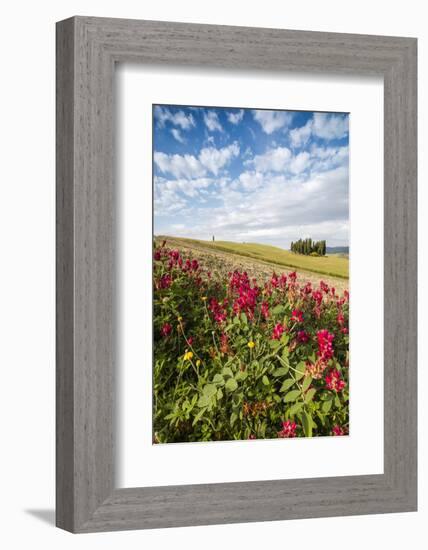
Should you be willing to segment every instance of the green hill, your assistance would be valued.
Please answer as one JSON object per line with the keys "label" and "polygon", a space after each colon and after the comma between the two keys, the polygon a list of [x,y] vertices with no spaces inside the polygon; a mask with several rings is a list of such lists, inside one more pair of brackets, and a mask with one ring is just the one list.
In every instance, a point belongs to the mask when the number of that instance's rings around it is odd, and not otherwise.
{"label": "green hill", "polygon": [[296,254],[290,251],[269,245],[254,243],[239,243],[227,241],[208,241],[176,237],[160,236],[156,239],[170,239],[179,246],[180,242],[185,246],[193,246],[209,250],[215,250],[247,257],[272,264],[287,268],[304,270],[316,273],[321,274],[348,279],[349,275],[349,262],[348,258],[336,255],[315,257]]}

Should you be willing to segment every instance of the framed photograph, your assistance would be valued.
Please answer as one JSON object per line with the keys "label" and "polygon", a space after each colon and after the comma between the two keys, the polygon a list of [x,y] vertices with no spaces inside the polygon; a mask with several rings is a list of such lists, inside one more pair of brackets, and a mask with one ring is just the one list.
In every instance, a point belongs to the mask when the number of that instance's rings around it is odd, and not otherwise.
{"label": "framed photograph", "polygon": [[86,532],[410,511],[417,508],[416,297],[416,39],[81,17],[57,23],[57,526],[73,532]]}

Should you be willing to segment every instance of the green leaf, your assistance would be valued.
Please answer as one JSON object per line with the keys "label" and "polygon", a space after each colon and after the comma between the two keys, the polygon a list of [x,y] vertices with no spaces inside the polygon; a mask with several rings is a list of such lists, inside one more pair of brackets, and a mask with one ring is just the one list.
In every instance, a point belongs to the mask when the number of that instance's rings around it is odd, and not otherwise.
{"label": "green leaf", "polygon": [[285,346],[282,351],[282,356],[283,360],[287,361],[288,363],[289,352],[289,348],[286,346]]}
{"label": "green leaf", "polygon": [[235,374],[235,379],[238,381],[242,381],[246,379],[248,377],[248,373],[245,369],[245,371],[238,371],[236,375]]}
{"label": "green leaf", "polygon": [[302,419],[303,429],[306,437],[312,437],[312,419],[310,415],[305,411],[303,411],[302,414]]}
{"label": "green leaf", "polygon": [[296,367],[296,371],[297,371],[295,374],[296,380],[299,380],[304,376],[306,368],[306,365],[304,361],[300,361]]}
{"label": "green leaf", "polygon": [[213,382],[214,383],[218,385],[224,385],[225,382],[223,376],[220,374],[218,373],[214,375]]}
{"label": "green leaf", "polygon": [[341,404],[339,396],[338,397],[337,393],[334,399],[334,403],[337,408],[340,408],[341,406]]}
{"label": "green leaf", "polygon": [[312,377],[310,376],[306,376],[302,384],[302,390],[305,391],[308,389],[312,381]]}
{"label": "green leaf", "polygon": [[275,317],[276,316],[283,314],[285,311],[285,309],[283,305],[277,305],[272,309],[272,313]]}
{"label": "green leaf", "polygon": [[194,426],[201,418],[205,412],[206,410],[206,408],[202,408],[195,417],[192,423],[192,426]]}
{"label": "green leaf", "polygon": [[280,346],[280,342],[277,340],[270,340],[269,343],[269,345],[271,349],[275,349],[279,347]]}
{"label": "green leaf", "polygon": [[238,414],[237,416],[236,412],[232,412],[231,416],[230,417],[230,424],[232,428],[233,426],[237,420],[238,418]]}
{"label": "green leaf", "polygon": [[229,378],[227,381],[225,386],[228,391],[231,392],[235,391],[237,389],[238,385],[237,381],[233,378]]}
{"label": "green leaf", "polygon": [[320,394],[320,400],[325,401],[332,401],[334,397],[335,396],[331,393],[327,392],[324,392]]}
{"label": "green leaf", "polygon": [[297,400],[301,394],[300,390],[293,390],[289,392],[284,396],[284,402],[292,402]]}
{"label": "green leaf", "polygon": [[217,392],[217,399],[220,400],[221,400],[223,396],[223,393],[220,387]]}
{"label": "green leaf", "polygon": [[312,388],[308,390],[304,398],[306,403],[309,403],[313,398],[316,392],[316,389],[314,388]]}
{"label": "green leaf", "polygon": [[330,401],[324,401],[322,404],[321,408],[324,413],[328,413],[330,411],[332,404],[332,400],[328,400]]}
{"label": "green leaf", "polygon": [[270,385],[269,384],[269,380],[267,376],[265,374],[262,378],[262,383],[266,386]]}
{"label": "green leaf", "polygon": [[240,324],[240,321],[238,316],[235,316],[233,319],[233,323],[236,324]]}
{"label": "green leaf", "polygon": [[246,314],[243,311],[241,314],[241,319],[244,324],[247,324],[248,322]]}
{"label": "green leaf", "polygon": [[303,403],[302,402],[298,402],[291,406],[289,410],[288,408],[288,414],[291,416],[295,415],[296,413],[300,412],[303,407]]}
{"label": "green leaf", "polygon": [[211,402],[211,397],[205,394],[203,394],[199,399],[197,405],[202,408],[204,407],[208,407]]}
{"label": "green leaf", "polygon": [[280,377],[284,376],[288,373],[289,369],[289,367],[284,367],[286,366],[282,367],[281,367],[274,370],[273,375],[275,377]]}
{"label": "green leaf", "polygon": [[216,386],[213,384],[208,384],[204,386],[203,390],[203,394],[210,398],[214,395],[216,394],[217,390]]}
{"label": "green leaf", "polygon": [[[283,334],[280,339],[280,342],[283,344],[287,344],[289,340],[289,335],[287,334]],[[288,347],[287,349],[287,356],[288,354]]]}
{"label": "green leaf", "polygon": [[233,377],[233,374],[232,370],[228,367],[224,367],[222,370],[222,374],[225,376]]}
{"label": "green leaf", "polygon": [[280,392],[284,392],[288,390],[295,382],[293,378],[292,380],[291,378],[284,381],[281,387]]}

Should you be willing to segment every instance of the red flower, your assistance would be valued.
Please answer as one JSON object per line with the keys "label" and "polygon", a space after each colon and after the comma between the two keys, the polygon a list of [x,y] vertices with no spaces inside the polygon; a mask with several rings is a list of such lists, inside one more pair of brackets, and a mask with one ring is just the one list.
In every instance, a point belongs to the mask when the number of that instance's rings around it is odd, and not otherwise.
{"label": "red flower", "polygon": [[309,339],[309,336],[307,332],[303,330],[297,332],[297,338],[300,343],[307,343]]}
{"label": "red flower", "polygon": [[303,322],[303,313],[301,310],[297,309],[296,309],[292,311],[292,315],[291,319],[292,321],[300,323]]}
{"label": "red flower", "polygon": [[255,440],[256,438],[257,437],[253,434],[250,434],[248,438],[250,440]]}
{"label": "red flower", "polygon": [[273,330],[272,337],[273,340],[279,340],[281,337],[285,329],[285,328],[281,323],[277,323],[274,328]]}
{"label": "red flower", "polygon": [[296,437],[296,435],[295,431],[297,427],[296,423],[289,420],[286,420],[288,421],[282,423],[282,430],[278,433],[278,437],[281,438],[292,438]]}
{"label": "red flower", "polygon": [[341,436],[345,435],[346,431],[345,433],[345,429],[338,425],[334,425],[332,429],[332,434],[335,436]]}
{"label": "red flower", "polygon": [[337,321],[340,326],[343,326],[345,321],[345,319],[342,312],[339,312],[337,316]]}
{"label": "red flower", "polygon": [[329,291],[329,287],[324,281],[320,281],[320,289],[327,294]]}
{"label": "red flower", "polygon": [[171,275],[167,274],[165,274],[161,276],[159,283],[159,288],[164,289],[166,289],[170,287],[172,283],[172,279]]}
{"label": "red flower", "polygon": [[157,249],[154,253],[154,260],[156,261],[160,261],[161,259],[161,252],[158,250]]}
{"label": "red flower", "polygon": [[171,334],[172,330],[172,328],[171,324],[167,323],[166,323],[162,326],[161,331],[161,333],[163,337],[167,337]]}
{"label": "red flower", "polygon": [[226,320],[227,316],[226,317],[226,312],[223,306],[222,306],[214,297],[210,299],[210,302],[208,307],[211,312],[213,315],[215,321],[220,324]]}
{"label": "red flower", "polygon": [[325,361],[327,361],[333,357],[334,351],[332,341],[333,343],[334,335],[335,334],[327,332],[329,331],[325,329],[317,332],[318,350],[317,355]]}
{"label": "red flower", "polygon": [[340,372],[336,369],[331,369],[325,378],[326,386],[329,389],[337,392],[343,390],[345,386],[345,382],[342,378]]}
{"label": "red flower", "polygon": [[269,307],[268,302],[264,301],[263,301],[261,305],[261,313],[266,320],[269,316]]}
{"label": "red flower", "polygon": [[297,273],[295,272],[290,272],[288,276],[290,281],[294,283],[296,281],[297,277]]}

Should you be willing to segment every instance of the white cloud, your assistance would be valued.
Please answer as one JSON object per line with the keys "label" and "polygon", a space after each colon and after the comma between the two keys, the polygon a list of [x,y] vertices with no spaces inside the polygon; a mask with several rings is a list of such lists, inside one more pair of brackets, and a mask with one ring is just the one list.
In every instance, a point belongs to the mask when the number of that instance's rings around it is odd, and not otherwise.
{"label": "white cloud", "polygon": [[263,185],[264,178],[262,173],[254,171],[246,171],[241,173],[238,179],[242,187],[246,191],[253,191],[259,188]]}
{"label": "white cloud", "polygon": [[291,122],[293,115],[292,113],[285,111],[254,110],[252,111],[254,119],[259,123],[263,130],[267,134],[271,134],[276,131],[285,126],[288,126]]}
{"label": "white cloud", "polygon": [[238,156],[240,150],[239,145],[235,142],[230,145],[221,149],[217,149],[213,147],[205,148],[202,149],[199,155],[199,159],[202,165],[215,175],[217,176],[221,169],[233,159],[231,158]]}
{"label": "white cloud", "polygon": [[176,178],[184,178],[191,179],[201,177],[206,175],[207,171],[212,173],[217,176],[222,169],[235,157],[239,155],[239,145],[235,142],[228,146],[220,149],[213,147],[203,148],[200,152],[198,157],[191,155],[183,155],[175,154],[171,155],[161,152],[154,152],[154,162],[161,172],[165,174],[169,173]]}
{"label": "white cloud", "polygon": [[185,141],[181,134],[180,130],[176,128],[172,128],[171,131],[172,134],[175,139],[182,144],[186,142]]}
{"label": "white cloud", "polygon": [[241,109],[237,112],[227,112],[227,117],[229,122],[236,125],[240,123],[242,120],[244,115],[244,111],[245,110]]}
{"label": "white cloud", "polygon": [[333,114],[323,113],[314,113],[313,118],[313,132],[317,137],[329,140],[336,139],[340,139],[344,137],[348,134],[348,116],[341,116]]}
{"label": "white cloud", "polygon": [[343,166],[332,170],[311,176],[302,181],[299,177],[287,177],[282,174],[272,173],[244,172],[233,182],[227,182],[216,195],[217,202],[208,207],[204,206],[191,208],[182,218],[174,214],[173,223],[184,223],[183,236],[192,236],[202,238],[212,234],[213,227],[219,239],[252,242],[266,242],[287,248],[291,240],[309,236],[317,240],[325,237],[329,245],[348,244],[348,168]]}
{"label": "white cloud", "polygon": [[183,177],[188,178],[194,178],[203,176],[207,173],[204,167],[197,158],[192,155],[177,155],[179,154],[170,155],[160,152],[154,152],[154,162],[163,173],[169,173],[173,175],[177,178]]}
{"label": "white cloud", "polygon": [[290,135],[291,143],[293,147],[300,147],[306,145],[310,138],[312,133],[312,127],[313,123],[310,118],[305,125],[299,128],[295,128],[290,131]]}
{"label": "white cloud", "polygon": [[222,132],[223,130],[217,114],[215,111],[209,111],[205,113],[204,114],[204,121],[209,131],[218,131]]}
{"label": "white cloud", "polygon": [[294,147],[301,147],[306,145],[310,139],[312,135],[325,140],[342,139],[347,135],[349,130],[348,125],[348,117],[334,114],[324,113],[314,113],[312,118],[308,120],[304,126],[292,129],[289,134],[290,135],[291,145]]}
{"label": "white cloud", "polygon": [[290,161],[292,156],[291,152],[288,148],[284,147],[279,147],[274,149],[270,149],[261,155],[256,155],[250,163],[253,164],[256,170],[263,172],[267,172],[271,171],[280,172],[285,170]]}
{"label": "white cloud", "polygon": [[263,173],[276,172],[280,173],[301,174],[307,170],[309,170],[313,173],[329,170],[347,164],[348,160],[348,146],[334,147],[319,147],[313,146],[310,151],[302,151],[297,154],[293,154],[287,147],[280,147],[269,149],[263,154],[254,156],[254,158],[244,161],[245,166],[252,166],[258,171]]}
{"label": "white cloud", "polygon": [[188,130],[197,125],[196,124],[192,114],[187,115],[182,111],[178,111],[173,114],[169,109],[161,106],[156,106],[154,110],[154,115],[160,128],[165,127],[164,126],[167,121],[176,126],[178,126],[183,130]]}

